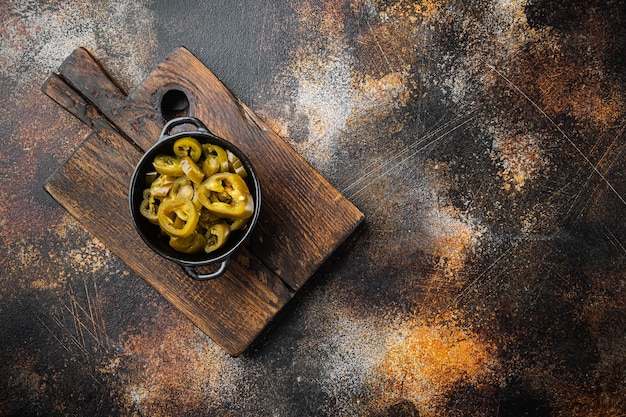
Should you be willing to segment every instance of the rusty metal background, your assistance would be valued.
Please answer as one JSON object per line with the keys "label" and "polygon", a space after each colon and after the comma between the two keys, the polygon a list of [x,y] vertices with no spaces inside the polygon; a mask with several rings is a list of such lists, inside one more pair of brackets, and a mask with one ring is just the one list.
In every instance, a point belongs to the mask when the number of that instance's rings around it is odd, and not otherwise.
{"label": "rusty metal background", "polygon": [[[624,158],[626,117],[626,9],[623,1],[466,0],[238,1],[1,1],[0,6],[0,118],[1,124],[0,221],[0,416],[73,415],[198,416],[626,416],[626,183]],[[141,81],[173,48],[185,44],[242,99],[366,214],[366,221],[318,273],[251,350],[238,359],[227,356],[69,216],[41,187],[80,143],[87,130],[40,92],[40,85],[74,48],[85,45],[128,90]]]}

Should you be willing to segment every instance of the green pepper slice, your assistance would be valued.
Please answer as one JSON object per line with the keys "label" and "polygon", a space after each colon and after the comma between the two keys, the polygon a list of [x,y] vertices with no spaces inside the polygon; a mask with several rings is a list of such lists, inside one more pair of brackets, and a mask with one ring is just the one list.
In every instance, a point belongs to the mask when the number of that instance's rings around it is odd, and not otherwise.
{"label": "green pepper slice", "polygon": [[201,205],[199,211],[200,220],[201,224],[202,222],[206,223],[213,224],[219,221],[221,218],[208,210],[207,208]]}
{"label": "green pepper slice", "polygon": [[180,197],[192,200],[194,194],[194,190],[190,180],[185,175],[180,177],[176,178],[168,194],[169,197],[173,198]]}
{"label": "green pepper slice", "polygon": [[152,183],[149,189],[150,194],[155,197],[163,197],[167,196],[174,184],[176,177],[167,175],[159,175]]}
{"label": "green pepper slice", "polygon": [[215,174],[200,184],[197,190],[198,198],[201,204],[211,212],[226,218],[233,219],[249,218],[253,214],[254,205],[253,198],[244,180],[239,175],[228,172]]}
{"label": "green pepper slice", "polygon": [[160,201],[150,194],[149,189],[145,189],[143,195],[144,197],[140,205],[140,212],[149,222],[154,224],[158,224],[158,219],[157,214]]}
{"label": "green pepper slice", "polygon": [[204,178],[205,174],[196,164],[191,157],[187,156],[181,158],[180,163],[182,169],[185,175],[193,182],[197,184],[200,184]]}
{"label": "green pepper slice", "polygon": [[230,234],[230,228],[227,224],[223,223],[218,223],[211,226],[208,230],[205,235],[206,240],[206,244],[204,248],[205,252],[209,253],[214,251],[222,247],[226,242]]}
{"label": "green pepper slice", "polygon": [[232,231],[241,230],[247,223],[248,219],[249,218],[244,218],[240,219],[237,219],[233,221],[230,225],[231,232]]}
{"label": "green pepper slice", "polygon": [[221,147],[217,145],[213,144],[203,144],[202,146],[203,152],[205,159],[202,164],[202,169],[207,177],[219,172],[227,172],[229,168],[227,154],[225,150]]}
{"label": "green pepper slice", "polygon": [[[175,198],[181,198],[190,200],[193,202],[195,191],[190,180],[185,176],[176,178],[168,194],[168,198],[172,199]],[[180,209],[176,211],[177,216],[184,220],[187,220],[187,215],[184,210]],[[194,205],[197,209],[197,206],[194,202]]]}
{"label": "green pepper slice", "polygon": [[191,254],[200,252],[204,248],[206,244],[206,238],[201,234],[195,232],[187,237],[181,238],[171,237],[169,243],[171,247],[180,252]]}
{"label": "green pepper slice", "polygon": [[180,164],[180,159],[176,157],[169,155],[157,155],[153,161],[153,165],[156,171],[162,175],[177,176],[181,176],[185,174]]}
{"label": "green pepper slice", "polygon": [[202,147],[200,143],[195,139],[191,137],[184,137],[175,141],[173,148],[174,153],[178,158],[182,158],[188,156],[195,162],[199,160],[202,155]]}
{"label": "green pepper slice", "polygon": [[158,206],[157,216],[159,224],[162,230],[171,237],[175,237],[182,238],[187,237],[194,233],[199,220],[199,216],[195,206],[190,199],[179,198],[167,198]]}
{"label": "green pepper slice", "polygon": [[243,178],[247,178],[247,173],[240,159],[233,153],[229,150],[227,150],[227,156],[229,167],[229,171],[233,172],[239,175]]}
{"label": "green pepper slice", "polygon": [[204,174],[208,177],[214,174],[219,172],[219,165],[216,158],[206,158],[202,163],[201,168]]}

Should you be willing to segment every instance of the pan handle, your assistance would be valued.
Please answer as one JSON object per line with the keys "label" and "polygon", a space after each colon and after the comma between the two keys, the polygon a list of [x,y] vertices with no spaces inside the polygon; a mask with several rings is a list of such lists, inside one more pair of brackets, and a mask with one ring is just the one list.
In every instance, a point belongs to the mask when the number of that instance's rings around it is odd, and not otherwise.
{"label": "pan handle", "polygon": [[164,126],[160,135],[159,140],[160,141],[167,139],[170,135],[170,131],[177,126],[185,124],[192,124],[197,127],[198,131],[204,133],[212,134],[204,124],[199,120],[193,117],[180,117],[169,120]]}
{"label": "pan handle", "polygon": [[193,267],[187,266],[182,267],[185,272],[191,277],[196,280],[201,281],[205,281],[217,278],[224,274],[230,262],[230,258],[227,258],[221,262],[219,268],[215,271],[205,274],[201,274],[197,273]]}

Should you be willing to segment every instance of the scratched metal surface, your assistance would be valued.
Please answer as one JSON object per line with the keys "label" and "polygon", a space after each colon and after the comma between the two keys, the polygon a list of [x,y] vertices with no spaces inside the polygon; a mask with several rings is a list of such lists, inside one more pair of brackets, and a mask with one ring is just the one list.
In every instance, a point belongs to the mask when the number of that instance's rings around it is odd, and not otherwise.
{"label": "scratched metal surface", "polygon": [[[626,416],[626,185],[624,156],[626,116],[626,27],[624,1],[550,2],[545,0],[299,1],[184,2],[105,0],[99,2],[4,0],[0,2],[0,110],[2,154],[0,202],[0,415],[275,416]],[[127,89],[141,81],[175,46],[186,45],[242,99],[366,214],[366,222],[331,258],[252,349],[240,358],[228,357],[70,217],[41,187],[78,145],[88,130],[39,92],[44,80],[76,46],[89,48]]]}

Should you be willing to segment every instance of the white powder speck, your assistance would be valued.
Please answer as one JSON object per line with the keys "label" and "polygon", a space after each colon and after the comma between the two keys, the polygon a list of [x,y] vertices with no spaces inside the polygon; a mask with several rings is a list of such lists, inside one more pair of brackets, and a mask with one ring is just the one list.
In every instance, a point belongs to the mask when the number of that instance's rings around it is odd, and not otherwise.
{"label": "white powder speck", "polygon": [[54,71],[75,48],[83,46],[96,55],[101,50],[106,50],[109,54],[125,56],[119,68],[122,78],[119,82],[137,83],[146,76],[146,62],[156,49],[156,36],[153,29],[154,17],[145,1],[129,2],[111,0],[107,1],[84,3],[72,2],[57,2],[53,5],[32,1],[25,1],[14,4],[9,10],[8,16],[3,17],[3,27],[0,32],[0,75],[11,79],[18,87],[34,78],[39,78],[41,82]]}

